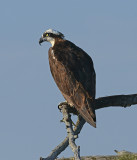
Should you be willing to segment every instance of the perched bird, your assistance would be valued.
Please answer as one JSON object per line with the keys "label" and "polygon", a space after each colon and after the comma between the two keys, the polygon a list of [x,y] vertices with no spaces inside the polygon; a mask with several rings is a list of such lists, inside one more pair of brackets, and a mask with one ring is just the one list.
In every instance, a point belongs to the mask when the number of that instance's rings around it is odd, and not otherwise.
{"label": "perched bird", "polygon": [[39,44],[40,44],[45,41],[49,42],[53,45],[51,46],[48,53],[49,59],[49,63],[51,72],[54,79],[57,85],[67,102],[70,106],[74,106],[75,108],[78,112],[88,123],[94,127],[96,127],[96,120],[95,109],[93,105],[93,102],[95,98],[96,80],[96,76],[93,64],[93,62],[90,56],[84,51],[73,43],[67,40],[65,40],[64,36],[62,33],[52,29],[49,29],[43,33],[41,39],[40,37]]}

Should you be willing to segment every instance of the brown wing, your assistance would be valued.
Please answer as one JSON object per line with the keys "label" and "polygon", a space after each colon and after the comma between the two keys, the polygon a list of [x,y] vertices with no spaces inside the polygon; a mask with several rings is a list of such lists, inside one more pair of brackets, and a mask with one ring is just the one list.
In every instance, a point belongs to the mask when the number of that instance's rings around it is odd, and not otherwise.
{"label": "brown wing", "polygon": [[[96,123],[95,110],[93,106],[92,105],[92,101],[94,100],[95,96],[95,72],[94,70],[92,61],[90,57],[82,50],[74,45],[74,47],[71,42],[68,42],[69,44],[64,45],[69,47],[63,50],[59,48],[65,48],[63,47],[50,48],[49,53],[49,61],[51,72],[56,83],[58,87],[69,104],[73,105],[84,119],[93,126],[96,127]],[[71,50],[70,52],[65,52],[68,51]]]}

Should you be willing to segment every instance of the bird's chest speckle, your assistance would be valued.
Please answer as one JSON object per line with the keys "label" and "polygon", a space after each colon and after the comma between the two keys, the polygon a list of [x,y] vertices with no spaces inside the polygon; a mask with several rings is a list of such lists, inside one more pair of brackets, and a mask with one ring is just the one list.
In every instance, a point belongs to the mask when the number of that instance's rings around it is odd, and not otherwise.
{"label": "bird's chest speckle", "polygon": [[52,51],[51,49],[51,58],[54,60],[56,60],[55,54],[53,49]]}
{"label": "bird's chest speckle", "polygon": [[50,48],[49,53],[49,59],[50,69],[54,78],[55,75],[58,75],[59,70],[58,72],[59,63],[57,57],[57,56],[52,48]]}

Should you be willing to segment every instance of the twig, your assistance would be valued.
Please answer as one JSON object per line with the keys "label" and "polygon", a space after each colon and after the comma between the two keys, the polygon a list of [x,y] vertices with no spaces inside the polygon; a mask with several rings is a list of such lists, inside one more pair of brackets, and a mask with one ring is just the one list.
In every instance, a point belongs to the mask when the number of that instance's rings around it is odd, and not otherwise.
{"label": "twig", "polygon": [[120,151],[116,150],[113,150],[119,155],[124,155],[137,154],[135,153],[124,150]]}

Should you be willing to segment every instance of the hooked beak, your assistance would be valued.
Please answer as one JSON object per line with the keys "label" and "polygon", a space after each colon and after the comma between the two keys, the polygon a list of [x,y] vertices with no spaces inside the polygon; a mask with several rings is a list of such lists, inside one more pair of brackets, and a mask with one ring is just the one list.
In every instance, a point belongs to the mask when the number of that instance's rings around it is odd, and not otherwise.
{"label": "hooked beak", "polygon": [[47,41],[46,38],[41,37],[39,40],[39,41],[40,46],[42,42]]}

